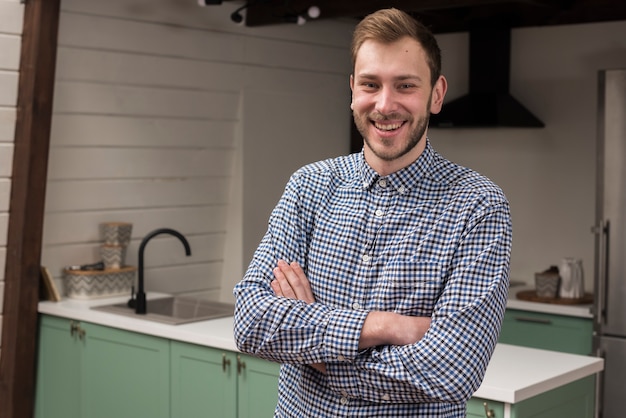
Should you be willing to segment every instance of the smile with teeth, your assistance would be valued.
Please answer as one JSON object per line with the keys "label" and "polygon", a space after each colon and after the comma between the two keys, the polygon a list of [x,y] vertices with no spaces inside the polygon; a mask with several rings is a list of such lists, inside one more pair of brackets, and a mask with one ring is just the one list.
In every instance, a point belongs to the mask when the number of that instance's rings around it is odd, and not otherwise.
{"label": "smile with teeth", "polygon": [[383,123],[375,121],[373,123],[376,128],[383,131],[392,131],[398,129],[402,126],[404,122],[387,123]]}

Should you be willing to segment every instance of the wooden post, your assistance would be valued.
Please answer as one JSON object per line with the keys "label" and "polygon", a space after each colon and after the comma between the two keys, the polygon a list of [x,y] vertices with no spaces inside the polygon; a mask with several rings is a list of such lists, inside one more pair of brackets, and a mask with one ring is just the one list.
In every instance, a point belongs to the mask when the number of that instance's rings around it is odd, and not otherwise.
{"label": "wooden post", "polygon": [[8,228],[2,335],[2,350],[0,354],[0,418],[29,418],[33,416],[35,392],[37,325],[37,306],[39,298],[40,268],[48,154],[55,72],[60,0],[26,0],[25,4],[17,103],[17,115],[14,148],[11,196]]}

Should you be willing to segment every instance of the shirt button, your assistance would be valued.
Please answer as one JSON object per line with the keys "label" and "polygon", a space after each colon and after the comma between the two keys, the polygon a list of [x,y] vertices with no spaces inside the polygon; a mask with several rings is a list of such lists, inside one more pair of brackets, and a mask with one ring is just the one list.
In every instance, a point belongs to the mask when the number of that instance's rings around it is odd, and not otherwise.
{"label": "shirt button", "polygon": [[385,188],[387,185],[387,180],[383,179],[380,179],[378,182],[379,186]]}
{"label": "shirt button", "polygon": [[345,361],[345,357],[342,355],[338,355],[337,358],[338,361]]}
{"label": "shirt button", "polygon": [[343,397],[347,398],[348,396],[348,394],[346,390],[342,390],[341,393],[342,397]]}
{"label": "shirt button", "polygon": [[355,302],[352,304],[352,308],[355,310],[360,310],[361,308],[361,306],[359,302]]}
{"label": "shirt button", "polygon": [[405,192],[405,188],[402,186],[401,185],[398,189],[398,191],[400,194],[404,194]]}
{"label": "shirt button", "polygon": [[378,217],[379,217],[383,216],[384,212],[381,210],[379,209],[375,211],[375,215]]}
{"label": "shirt button", "polygon": [[370,257],[368,254],[364,254],[362,257],[362,261],[367,263],[368,262],[369,262],[371,258]]}
{"label": "shirt button", "polygon": [[385,394],[382,396],[382,400],[387,401],[391,400],[390,399],[390,395],[389,394]]}
{"label": "shirt button", "polygon": [[342,397],[340,400],[340,402],[342,405],[346,405],[348,403],[348,399],[346,397]]}
{"label": "shirt button", "polygon": [[297,361],[302,362],[304,361],[304,358],[300,355],[297,356]]}

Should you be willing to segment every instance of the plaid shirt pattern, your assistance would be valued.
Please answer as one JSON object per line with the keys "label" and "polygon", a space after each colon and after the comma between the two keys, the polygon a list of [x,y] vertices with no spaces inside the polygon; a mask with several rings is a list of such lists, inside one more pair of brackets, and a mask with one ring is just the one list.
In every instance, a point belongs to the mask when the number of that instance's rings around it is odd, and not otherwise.
{"label": "plaid shirt pattern", "polygon": [[[242,281],[236,286],[235,339],[241,351],[282,364],[275,417],[465,417],[466,401],[479,386],[496,343],[506,304],[512,233],[509,205],[502,191],[488,179],[471,170],[452,163],[435,152],[428,140],[425,150],[415,163],[386,177],[379,176],[364,160],[363,152],[310,164],[293,174],[271,216],[269,226]],[[369,310],[389,311],[432,318],[430,329],[420,342],[405,346],[381,346],[359,351],[360,330]],[[299,261],[310,281],[317,301],[312,304],[275,296],[270,286],[277,260]],[[320,373],[307,364],[326,363],[327,374]]]}

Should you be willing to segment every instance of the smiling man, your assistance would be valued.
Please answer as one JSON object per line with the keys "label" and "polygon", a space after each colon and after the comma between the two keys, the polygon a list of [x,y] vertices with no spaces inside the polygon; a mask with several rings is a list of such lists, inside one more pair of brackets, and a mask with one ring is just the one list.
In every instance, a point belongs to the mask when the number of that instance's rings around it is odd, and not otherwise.
{"label": "smiling man", "polygon": [[446,160],[433,149],[427,137],[429,114],[440,112],[448,84],[440,72],[440,50],[432,33],[404,12],[387,8],[366,17],[355,29],[352,47],[353,73],[350,78],[354,120],[365,141],[362,152],[310,164],[294,173],[270,218],[268,229],[242,281],[236,286],[235,339],[240,350],[282,364],[275,417],[465,417],[466,401],[480,384],[498,337],[506,302],[511,246],[510,206],[500,188],[484,176]]}

